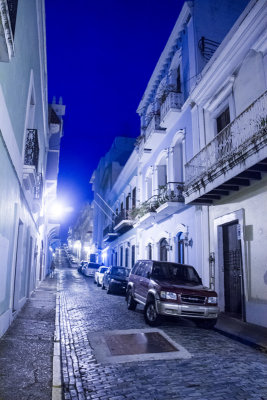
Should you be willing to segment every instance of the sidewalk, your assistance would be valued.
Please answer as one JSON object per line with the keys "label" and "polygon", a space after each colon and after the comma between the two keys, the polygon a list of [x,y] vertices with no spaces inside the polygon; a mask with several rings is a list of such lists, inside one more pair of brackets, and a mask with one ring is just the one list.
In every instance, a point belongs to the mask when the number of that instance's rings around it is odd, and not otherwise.
{"label": "sidewalk", "polygon": [[267,352],[267,328],[252,324],[244,322],[240,320],[233,318],[229,317],[222,313],[219,317],[218,321],[216,325],[215,330],[227,336],[258,349],[264,352]]}
{"label": "sidewalk", "polygon": [[47,278],[34,293],[25,305],[6,333],[0,340],[0,400],[51,400],[52,393],[53,359],[55,320],[56,296],[56,278]]}

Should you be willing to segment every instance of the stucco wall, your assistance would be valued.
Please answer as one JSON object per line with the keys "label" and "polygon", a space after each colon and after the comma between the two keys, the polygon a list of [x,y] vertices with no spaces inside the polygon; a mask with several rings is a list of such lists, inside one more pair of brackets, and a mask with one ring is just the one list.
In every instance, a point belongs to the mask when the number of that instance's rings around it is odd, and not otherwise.
{"label": "stucco wall", "polygon": [[[244,209],[244,223],[242,235],[243,245],[243,252],[242,256],[243,264],[245,292],[247,305],[247,319],[260,325],[265,318],[267,324],[266,316],[267,298],[267,264],[266,260],[267,226],[267,214],[266,210],[267,198],[267,177],[264,178],[247,189],[242,189],[241,193],[232,196],[227,198],[227,204],[222,203],[211,208],[210,221],[212,227],[215,219],[224,216],[241,209]],[[214,237],[211,235],[211,246],[215,249],[218,244],[214,241]],[[219,271],[216,276],[220,276]]]}

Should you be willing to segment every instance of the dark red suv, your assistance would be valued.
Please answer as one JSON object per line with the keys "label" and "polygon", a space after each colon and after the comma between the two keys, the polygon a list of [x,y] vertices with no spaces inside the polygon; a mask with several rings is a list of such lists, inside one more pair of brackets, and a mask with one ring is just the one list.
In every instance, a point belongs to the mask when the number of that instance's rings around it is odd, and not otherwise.
{"label": "dark red suv", "polygon": [[151,326],[155,326],[160,322],[161,316],[171,316],[184,317],[192,319],[200,326],[207,328],[212,328],[216,323],[219,311],[217,300],[217,293],[203,286],[201,279],[193,266],[169,262],[147,260],[140,260],[134,266],[129,277],[126,295],[127,306],[129,310],[134,310],[138,302],[145,306],[144,313],[146,322]]}

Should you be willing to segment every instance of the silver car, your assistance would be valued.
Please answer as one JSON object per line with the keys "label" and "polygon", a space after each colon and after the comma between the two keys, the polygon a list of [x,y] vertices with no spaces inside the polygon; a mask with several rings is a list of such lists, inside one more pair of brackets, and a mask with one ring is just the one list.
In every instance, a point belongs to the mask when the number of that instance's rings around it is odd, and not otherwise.
{"label": "silver car", "polygon": [[94,279],[94,283],[98,284],[96,285],[98,286],[102,286],[103,278],[104,274],[108,269],[108,267],[102,266],[100,267],[99,267],[97,271],[95,273]]}

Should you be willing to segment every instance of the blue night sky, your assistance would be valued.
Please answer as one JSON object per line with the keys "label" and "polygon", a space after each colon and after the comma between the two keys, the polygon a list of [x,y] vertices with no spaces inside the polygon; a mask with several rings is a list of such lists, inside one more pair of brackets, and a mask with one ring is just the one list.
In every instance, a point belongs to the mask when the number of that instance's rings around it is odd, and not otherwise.
{"label": "blue night sky", "polygon": [[48,83],[48,99],[50,103],[55,95],[57,100],[61,95],[66,106],[66,115],[64,121],[64,136],[61,143],[60,167],[58,185],[58,197],[66,204],[76,209],[64,223],[71,224],[85,200],[93,200],[89,180],[100,159],[109,149],[115,136],[123,136],[136,137],[140,134],[139,130],[140,124],[136,110],[155,66],[173,28],[184,0],[46,0]]}

